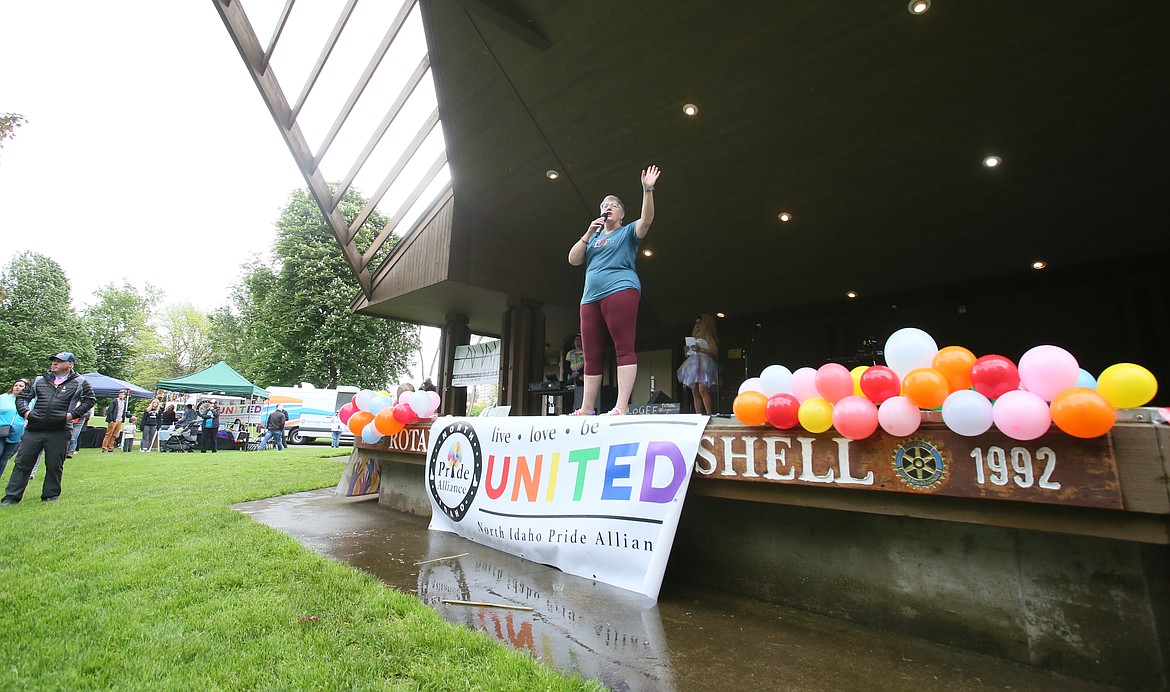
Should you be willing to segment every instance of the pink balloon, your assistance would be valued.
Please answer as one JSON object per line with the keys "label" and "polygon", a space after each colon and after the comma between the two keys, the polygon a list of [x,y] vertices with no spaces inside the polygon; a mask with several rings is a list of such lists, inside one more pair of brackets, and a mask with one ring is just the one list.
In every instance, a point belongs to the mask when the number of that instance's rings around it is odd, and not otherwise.
{"label": "pink balloon", "polygon": [[826,363],[817,370],[814,380],[815,387],[820,396],[833,404],[853,394],[854,385],[851,373],[842,365],[835,363]]}
{"label": "pink balloon", "polygon": [[1017,366],[1022,387],[1046,401],[1050,401],[1063,390],[1076,386],[1080,371],[1079,364],[1073,355],[1061,347],[1049,345],[1041,345],[1028,350],[1020,359]]}
{"label": "pink balloon", "polygon": [[878,426],[878,407],[866,397],[850,395],[842,398],[837,402],[833,410],[833,426],[841,434],[851,439],[856,440],[867,438],[875,432]]}
{"label": "pink balloon", "polygon": [[436,411],[441,403],[440,395],[435,391],[427,391],[431,399],[431,405],[428,411],[428,415]]}
{"label": "pink balloon", "polygon": [[339,417],[343,425],[348,423],[349,419],[358,409],[352,402],[343,405],[338,414]]}
{"label": "pink balloon", "polygon": [[793,372],[790,385],[793,394],[802,403],[810,398],[819,398],[820,395],[816,387],[816,381],[817,371],[809,367],[802,367]]}
{"label": "pink balloon", "polygon": [[423,417],[428,416],[431,399],[428,392],[424,390],[420,390],[403,397],[407,399],[407,403],[418,417]]}
{"label": "pink balloon", "polygon": [[992,417],[997,429],[1012,439],[1024,441],[1035,439],[1048,432],[1051,424],[1051,415],[1049,406],[1042,398],[1031,392],[1023,390],[1013,390],[1000,396],[993,404]]}
{"label": "pink balloon", "polygon": [[917,431],[921,422],[921,411],[904,396],[895,396],[885,400],[878,409],[878,420],[881,427],[886,433],[898,437],[902,437],[910,435]]}

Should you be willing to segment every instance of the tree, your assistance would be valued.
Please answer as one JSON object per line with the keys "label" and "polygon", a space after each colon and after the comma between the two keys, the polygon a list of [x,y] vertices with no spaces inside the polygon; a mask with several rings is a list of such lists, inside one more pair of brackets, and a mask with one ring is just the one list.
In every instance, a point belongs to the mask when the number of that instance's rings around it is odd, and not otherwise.
{"label": "tree", "polygon": [[94,347],[81,319],[71,307],[69,282],[62,269],[53,259],[27,250],[14,256],[0,274],[0,382],[5,390],[17,377],[29,377],[48,370],[48,357],[63,350],[75,353],[77,371],[84,372],[93,367],[95,360]]}
{"label": "tree", "polygon": [[[350,309],[356,290],[352,274],[323,216],[306,189],[294,191],[277,224],[277,238],[273,252],[276,269],[257,263],[245,268],[244,277],[233,293],[236,322],[217,316],[214,321],[225,330],[234,327],[247,353],[247,363],[241,363],[241,372],[257,383],[289,385],[304,381],[320,387],[335,387],[342,384],[381,389],[409,372],[410,355],[419,347],[418,327],[394,321],[354,314]],[[366,202],[359,194],[350,189],[339,204],[339,212],[351,224]],[[374,212],[359,233],[358,244],[367,243],[386,224],[386,218]],[[216,326],[218,336],[226,333]]]}
{"label": "tree", "polygon": [[160,317],[160,346],[157,359],[161,379],[184,376],[202,370],[215,364],[210,338],[210,318],[189,302],[185,302],[168,306]]}
{"label": "tree", "polygon": [[0,113],[0,148],[2,148],[5,140],[12,139],[15,135],[15,130],[27,121],[22,115],[14,113]]}
{"label": "tree", "polygon": [[126,281],[120,288],[111,283],[104,286],[94,293],[99,302],[83,311],[83,318],[94,345],[97,359],[95,369],[109,376],[121,379],[130,379],[134,364],[149,353],[154,340],[149,338],[153,330],[150,323],[151,314],[161,297],[159,289],[147,283],[142,295]]}

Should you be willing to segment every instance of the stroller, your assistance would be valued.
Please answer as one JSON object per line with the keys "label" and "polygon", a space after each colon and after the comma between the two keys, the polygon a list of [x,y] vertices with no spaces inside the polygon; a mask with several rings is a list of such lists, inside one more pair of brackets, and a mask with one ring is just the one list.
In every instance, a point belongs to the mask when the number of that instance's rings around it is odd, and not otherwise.
{"label": "stroller", "polygon": [[187,424],[175,429],[167,439],[159,444],[159,452],[194,452],[197,445],[197,439],[198,420],[187,423]]}

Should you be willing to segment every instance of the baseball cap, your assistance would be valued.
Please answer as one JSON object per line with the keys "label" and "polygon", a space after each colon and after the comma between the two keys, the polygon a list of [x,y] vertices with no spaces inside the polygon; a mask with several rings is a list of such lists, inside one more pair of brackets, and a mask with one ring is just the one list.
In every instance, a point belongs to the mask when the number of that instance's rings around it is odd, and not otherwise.
{"label": "baseball cap", "polygon": [[73,353],[69,352],[61,352],[57,354],[50,357],[50,360],[57,360],[70,362],[75,364],[75,357]]}

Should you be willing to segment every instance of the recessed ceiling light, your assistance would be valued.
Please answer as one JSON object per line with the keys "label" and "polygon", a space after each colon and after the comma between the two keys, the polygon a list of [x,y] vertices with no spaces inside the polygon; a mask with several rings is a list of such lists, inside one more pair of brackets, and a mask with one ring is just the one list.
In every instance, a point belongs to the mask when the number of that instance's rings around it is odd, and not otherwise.
{"label": "recessed ceiling light", "polygon": [[1032,262],[1031,267],[1035,270],[1041,270],[1047,268],[1047,262],[1040,260]]}
{"label": "recessed ceiling light", "polygon": [[778,219],[782,222],[786,222],[791,221],[792,217],[791,213],[787,212],[782,212],[778,214]]}
{"label": "recessed ceiling light", "polygon": [[853,291],[847,291],[846,296],[851,299],[855,298],[858,296],[857,292]]}
{"label": "recessed ceiling light", "polygon": [[698,108],[695,104],[691,103],[686,103],[683,107],[683,111],[685,115],[690,116],[694,116],[698,113]]}
{"label": "recessed ceiling light", "polygon": [[560,174],[555,170],[549,169],[551,170],[546,171],[546,177],[551,180],[554,180],[558,179]]}
{"label": "recessed ceiling light", "polygon": [[992,168],[996,167],[1000,165],[1002,161],[999,156],[991,155],[993,156],[988,156],[983,159],[983,164],[985,167]]}
{"label": "recessed ceiling light", "polygon": [[649,249],[643,250],[643,253],[642,253],[645,257],[649,257],[653,255],[653,251]]}
{"label": "recessed ceiling light", "polygon": [[931,4],[930,0],[911,0],[908,5],[907,8],[910,13],[914,15],[919,15],[925,13],[930,8]]}
{"label": "recessed ceiling light", "polygon": [[716,314],[715,312],[715,316],[719,318],[723,318],[725,317],[725,313],[721,312],[717,312]]}

